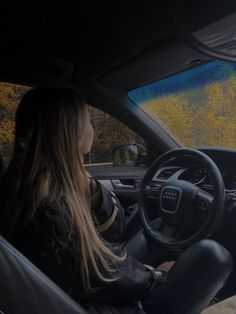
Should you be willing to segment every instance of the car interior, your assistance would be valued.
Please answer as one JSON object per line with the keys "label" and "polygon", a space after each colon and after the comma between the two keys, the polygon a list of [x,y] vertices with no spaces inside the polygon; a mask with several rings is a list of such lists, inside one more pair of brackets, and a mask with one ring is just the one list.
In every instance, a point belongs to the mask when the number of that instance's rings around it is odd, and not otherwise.
{"label": "car interior", "polygon": [[[0,82],[25,86],[31,88],[38,86],[69,86],[77,89],[92,109],[97,109],[117,120],[137,134],[143,141],[135,143],[129,140],[118,144],[112,151],[112,161],[87,161],[86,168],[91,175],[116,194],[124,208],[127,219],[126,231],[121,246],[143,263],[155,266],[165,261],[177,258],[182,251],[199,239],[208,238],[216,240],[228,249],[234,260],[233,271],[224,287],[216,296],[219,301],[236,294],[236,240],[235,233],[236,211],[236,147],[223,141],[210,145],[204,142],[198,145],[181,142],[159,120],[148,114],[144,102],[148,89],[153,93],[159,90],[153,84],[174,78],[190,70],[199,71],[219,64],[214,62],[230,62],[232,69],[236,60],[236,3],[229,0],[222,2],[182,0],[174,2],[165,0],[131,1],[83,1],[58,3],[52,6],[33,2],[26,5],[19,3],[1,5],[0,20],[1,47],[0,54]],[[1,236],[0,241],[0,313],[36,313],[86,313],[82,306],[76,303]],[[4,152],[0,151],[0,179],[7,165]],[[185,81],[174,82],[174,90],[183,90],[190,81],[189,75]],[[122,152],[129,156],[124,163],[120,157]],[[0,124],[3,119],[1,112],[2,99],[0,90]],[[188,118],[182,126],[184,134],[188,125]],[[181,194],[181,209],[177,210]],[[191,81],[197,87],[201,85],[196,81]],[[234,101],[236,101],[236,86],[234,89]],[[177,117],[174,112],[172,123]],[[194,122],[200,125],[200,119]],[[200,78],[205,74],[200,72]],[[110,132],[116,132],[111,127]]]}

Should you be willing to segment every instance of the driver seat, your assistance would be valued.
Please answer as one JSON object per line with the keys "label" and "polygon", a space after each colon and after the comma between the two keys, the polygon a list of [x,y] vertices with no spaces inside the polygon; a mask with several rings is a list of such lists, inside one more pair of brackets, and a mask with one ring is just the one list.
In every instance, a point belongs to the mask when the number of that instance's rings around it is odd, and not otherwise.
{"label": "driver seat", "polygon": [[1,235],[0,238],[0,314],[17,314],[21,313],[28,314],[66,314],[88,314],[79,304],[75,302],[67,295],[46,276],[40,271],[26,258],[18,251],[11,246]]}
{"label": "driver seat", "polygon": [[[79,304],[75,302],[25,257],[10,244],[0,235],[0,314],[20,314],[18,313],[27,314],[78,314],[89,314]],[[236,313],[236,297],[232,297],[228,299],[208,308],[201,313],[203,314],[216,314]]]}

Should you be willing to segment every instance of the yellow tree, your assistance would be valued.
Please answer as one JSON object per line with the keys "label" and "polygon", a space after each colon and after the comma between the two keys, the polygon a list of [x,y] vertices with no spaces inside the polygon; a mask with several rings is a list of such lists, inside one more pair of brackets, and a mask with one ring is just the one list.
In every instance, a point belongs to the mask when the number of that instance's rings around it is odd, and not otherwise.
{"label": "yellow tree", "polygon": [[192,111],[187,102],[186,98],[181,94],[177,95],[170,95],[150,100],[142,105],[143,110],[156,120],[157,120],[167,128],[169,133],[171,133],[179,141],[185,146],[192,146]]}
{"label": "yellow tree", "polygon": [[195,108],[193,113],[195,122],[193,126],[194,132],[193,131],[194,137],[195,146],[214,146],[220,136],[219,131],[220,127],[223,122],[222,119],[222,115],[219,114],[222,107],[222,100],[221,87],[220,83],[215,83],[205,86],[204,90],[206,94],[206,100],[205,104],[199,107]]}
{"label": "yellow tree", "polygon": [[203,145],[212,146],[235,147],[236,127],[236,110],[235,106],[236,94],[236,86],[235,79],[231,79],[226,81],[218,82],[210,84],[205,87],[205,91],[207,95],[208,100],[205,106],[200,108],[196,114],[198,117],[199,138],[198,139]]}
{"label": "yellow tree", "polygon": [[225,119],[224,124],[224,130],[222,134],[222,140],[223,146],[227,147],[236,148],[236,81],[235,77],[223,82],[222,92],[223,94],[223,114]]}
{"label": "yellow tree", "polygon": [[5,161],[8,162],[11,154],[14,137],[14,121],[15,111],[18,103],[20,99],[23,95],[29,88],[29,87],[22,86],[14,84],[6,83],[0,83],[0,151]]}

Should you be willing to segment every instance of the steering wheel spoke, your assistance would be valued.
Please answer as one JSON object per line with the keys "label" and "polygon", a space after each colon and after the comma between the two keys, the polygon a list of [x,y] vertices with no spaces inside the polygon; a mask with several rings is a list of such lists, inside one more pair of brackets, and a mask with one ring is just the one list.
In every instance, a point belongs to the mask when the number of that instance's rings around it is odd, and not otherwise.
{"label": "steering wheel spoke", "polygon": [[199,210],[204,211],[206,212],[212,204],[214,200],[214,199],[213,195],[205,191],[201,190],[200,189],[196,196],[195,201],[195,209]]}
{"label": "steering wheel spoke", "polygon": [[143,189],[143,193],[145,193],[146,197],[149,198],[157,198],[159,196],[160,190],[162,185],[156,182],[152,181],[151,181],[145,185]]}

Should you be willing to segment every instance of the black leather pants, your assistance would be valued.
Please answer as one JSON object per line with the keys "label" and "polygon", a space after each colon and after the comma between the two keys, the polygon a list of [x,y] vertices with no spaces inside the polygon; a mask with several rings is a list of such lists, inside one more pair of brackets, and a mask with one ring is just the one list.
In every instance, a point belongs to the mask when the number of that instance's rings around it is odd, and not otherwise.
{"label": "black leather pants", "polygon": [[218,243],[212,240],[203,240],[196,243],[186,250],[179,258],[170,272],[166,274],[166,278],[163,283],[157,284],[147,298],[142,302],[144,310],[149,314],[155,313],[158,314],[199,314],[210,302],[216,294],[224,285],[232,269],[232,259],[230,253]]}

